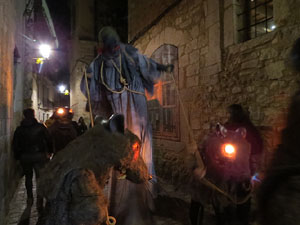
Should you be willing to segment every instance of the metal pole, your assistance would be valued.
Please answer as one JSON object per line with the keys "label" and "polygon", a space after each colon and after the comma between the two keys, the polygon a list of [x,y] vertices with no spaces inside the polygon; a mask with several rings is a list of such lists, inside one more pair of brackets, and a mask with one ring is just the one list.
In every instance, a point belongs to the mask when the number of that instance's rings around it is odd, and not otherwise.
{"label": "metal pole", "polygon": [[93,117],[91,104],[90,93],[88,83],[87,77],[86,68],[84,68],[84,74],[86,87],[88,100],[89,107],[89,111],[91,123],[91,127],[94,127],[94,121]]}

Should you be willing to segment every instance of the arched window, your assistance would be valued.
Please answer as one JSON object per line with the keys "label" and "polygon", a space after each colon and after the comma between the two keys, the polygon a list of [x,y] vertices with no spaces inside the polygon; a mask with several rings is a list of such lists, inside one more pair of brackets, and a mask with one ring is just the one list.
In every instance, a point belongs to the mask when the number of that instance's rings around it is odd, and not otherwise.
{"label": "arched window", "polygon": [[147,96],[148,102],[149,117],[152,125],[154,138],[176,140],[180,140],[179,133],[180,120],[179,113],[179,105],[176,88],[178,88],[178,51],[177,47],[172,45],[164,44],[154,51],[151,57],[153,59],[157,62],[165,65],[168,64],[174,64],[174,69],[173,73],[163,73],[161,79],[154,87],[154,92],[153,96]]}

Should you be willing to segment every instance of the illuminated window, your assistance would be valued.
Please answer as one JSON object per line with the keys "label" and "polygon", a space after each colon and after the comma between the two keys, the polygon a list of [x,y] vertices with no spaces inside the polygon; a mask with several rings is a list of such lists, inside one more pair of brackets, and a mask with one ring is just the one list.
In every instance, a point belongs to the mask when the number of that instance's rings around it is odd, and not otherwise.
{"label": "illuminated window", "polygon": [[174,64],[174,69],[173,73],[163,73],[160,81],[154,87],[154,92],[153,96],[147,96],[148,102],[149,119],[150,119],[152,125],[153,133],[154,138],[166,139],[175,140],[179,140],[179,104],[176,90],[178,82],[178,50],[176,46],[166,44],[161,46],[152,54],[151,58],[157,62],[165,65],[168,64]]}
{"label": "illuminated window", "polygon": [[237,12],[238,20],[238,24],[239,42],[241,42],[249,40],[270,32],[277,28],[273,19],[273,0],[237,0],[238,6],[238,14]]}

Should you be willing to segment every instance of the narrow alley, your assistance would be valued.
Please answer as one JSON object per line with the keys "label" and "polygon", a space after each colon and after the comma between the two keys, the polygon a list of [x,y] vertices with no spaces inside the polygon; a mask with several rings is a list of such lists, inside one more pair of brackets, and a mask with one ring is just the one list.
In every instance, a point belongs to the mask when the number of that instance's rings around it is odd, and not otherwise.
{"label": "narrow alley", "polygon": [[83,0],[0,0],[0,225],[278,225],[297,224],[300,219],[300,180],[299,176],[300,116],[300,0]]}

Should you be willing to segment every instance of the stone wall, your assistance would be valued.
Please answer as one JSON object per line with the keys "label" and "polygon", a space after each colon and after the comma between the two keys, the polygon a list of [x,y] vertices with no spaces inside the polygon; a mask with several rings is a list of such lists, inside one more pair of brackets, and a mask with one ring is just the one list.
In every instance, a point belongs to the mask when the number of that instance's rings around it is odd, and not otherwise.
{"label": "stone wall", "polygon": [[11,149],[11,139],[14,128],[13,124],[14,108],[13,100],[14,96],[14,72],[17,72],[14,69],[14,49],[18,42],[17,38],[20,34],[21,30],[17,30],[18,26],[22,19],[21,20],[24,10],[24,3],[16,1],[10,1],[0,0],[0,97],[0,171],[0,224],[5,224],[5,217],[8,211],[8,205],[13,194],[18,180],[17,178],[15,162],[13,159]]}
{"label": "stone wall", "polygon": [[128,6],[128,10],[130,13],[128,17],[128,22],[130,25],[128,28],[129,35],[128,36],[130,41],[138,32],[139,32],[143,30],[144,27],[148,25],[164,11],[168,6],[174,2],[176,1],[174,0],[155,1],[139,0],[130,0]]}
{"label": "stone wall", "polygon": [[[251,119],[260,129],[265,141],[265,149],[267,153],[273,150],[280,140],[280,132],[284,126],[285,117],[290,97],[298,87],[297,82],[298,78],[296,73],[288,67],[288,55],[294,40],[300,36],[299,15],[296,10],[300,5],[300,1],[293,1],[293,4],[278,0],[274,0],[274,15],[277,28],[273,32],[243,43],[237,43],[235,0],[183,0],[177,7],[173,9],[145,34],[135,42],[136,47],[143,53],[149,56],[159,47],[163,44],[172,44],[178,47],[179,55],[179,81],[177,85],[183,104],[181,108],[181,141],[188,149],[192,139],[199,143],[209,131],[211,126],[217,122],[226,122],[226,107],[234,103],[239,103],[249,110]],[[143,16],[147,9],[141,9],[144,13],[132,11],[138,9],[130,6],[136,4],[136,0],[129,0],[129,18],[131,18],[129,25],[130,37],[135,34],[136,25],[134,21],[144,21]],[[156,140],[156,144],[163,149],[169,149],[170,143],[163,140]],[[192,129],[193,137],[187,137],[188,129]],[[160,0],[150,2],[153,4],[160,2]],[[149,25],[147,20],[143,26]],[[173,144],[174,148],[179,145]],[[143,0],[141,5],[147,1]]]}
{"label": "stone wall", "polygon": [[96,44],[97,43],[92,41],[74,40],[72,52],[73,52],[72,57],[71,65],[70,88],[70,106],[74,112],[74,120],[78,120],[79,117],[84,117],[86,124],[90,124],[90,118],[89,114],[86,110],[87,99],[82,93],[80,89],[80,85],[82,77],[84,73],[84,70],[94,57],[94,53]]}
{"label": "stone wall", "polygon": [[128,15],[127,1],[113,0],[103,0],[99,2],[95,1],[96,7],[95,5],[96,12],[95,10],[96,18],[96,38],[98,33],[103,26],[112,26],[115,28],[119,35],[122,42],[126,43],[128,38],[128,29],[127,25],[128,23],[128,19],[127,15]]}

